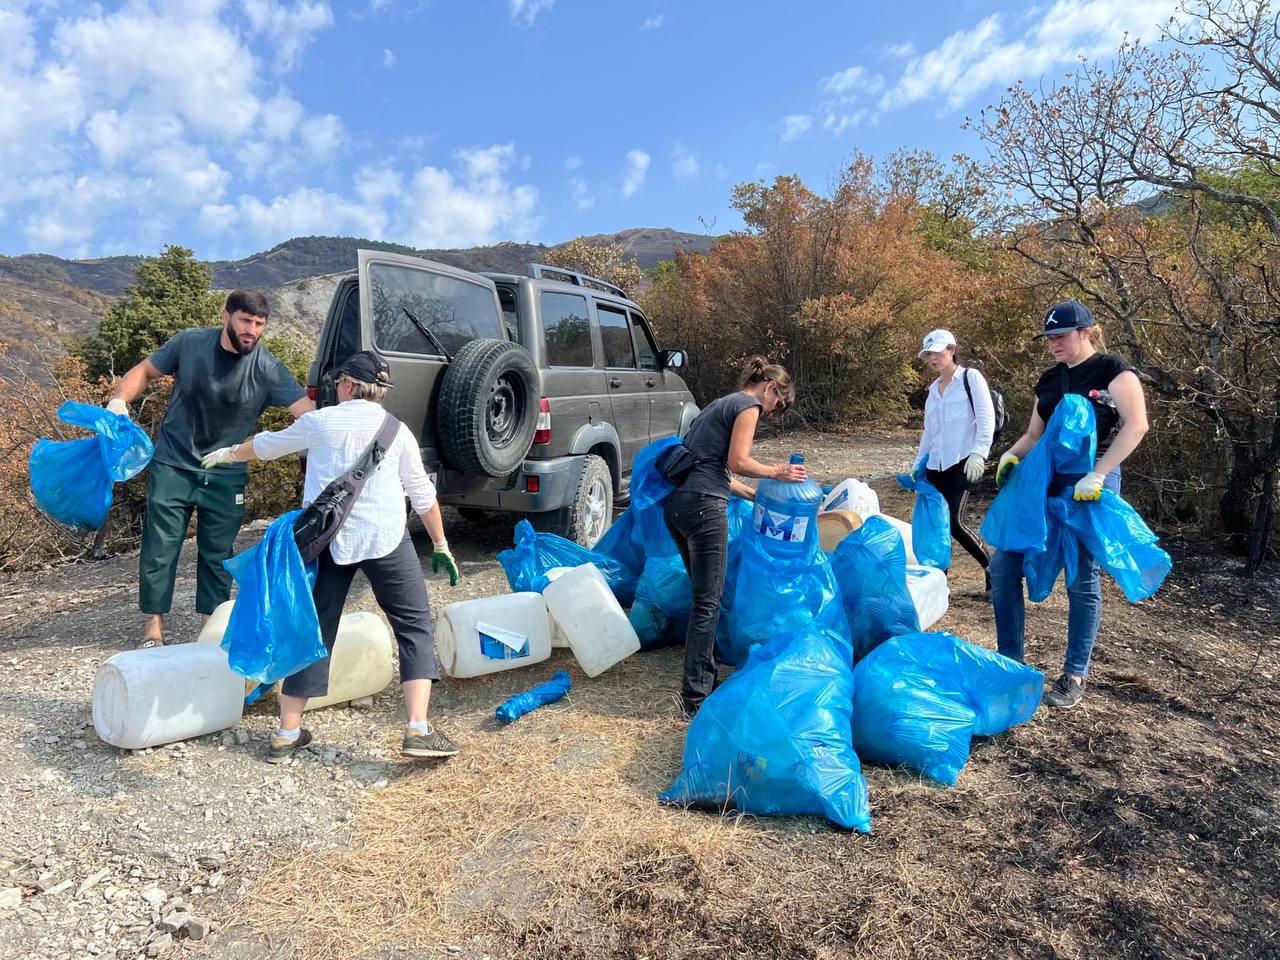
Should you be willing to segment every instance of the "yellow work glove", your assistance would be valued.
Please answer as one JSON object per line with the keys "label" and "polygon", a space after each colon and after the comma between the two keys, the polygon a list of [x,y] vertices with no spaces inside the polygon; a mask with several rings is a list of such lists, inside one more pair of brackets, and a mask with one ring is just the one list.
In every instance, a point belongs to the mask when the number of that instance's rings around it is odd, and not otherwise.
{"label": "yellow work glove", "polygon": [[1096,472],[1089,472],[1076,483],[1074,487],[1073,499],[1077,501],[1096,501],[1100,499],[1105,479],[1103,474]]}
{"label": "yellow work glove", "polygon": [[1006,451],[1001,457],[999,461],[996,473],[996,481],[997,487],[1002,487],[1007,481],[1015,466],[1020,463],[1020,458]]}

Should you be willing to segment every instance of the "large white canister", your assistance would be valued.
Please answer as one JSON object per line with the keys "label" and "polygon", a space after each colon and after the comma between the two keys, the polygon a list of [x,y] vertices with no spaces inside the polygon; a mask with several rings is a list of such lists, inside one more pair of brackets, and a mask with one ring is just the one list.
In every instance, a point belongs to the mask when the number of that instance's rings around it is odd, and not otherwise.
{"label": "large white canister", "polygon": [[119,748],[139,749],[204,735],[235,725],[242,717],[245,681],[230,669],[226,655],[216,643],[187,643],[116,653],[101,664],[95,677],[92,701],[94,727],[101,740]]}
{"label": "large white canister", "polygon": [[[391,632],[381,618],[371,612],[362,611],[342,615],[330,663],[328,694],[310,698],[304,709],[308,711],[375,695],[387,687],[396,676],[396,662]],[[276,684],[275,691],[279,693],[282,685]]]}
{"label": "large white canister", "polygon": [[881,513],[880,516],[894,526],[901,534],[903,538],[906,554],[906,560],[908,564],[917,564],[917,559],[913,551],[912,540],[912,529],[911,524],[898,519],[889,515]]}
{"label": "large white canister", "polygon": [[531,592],[520,592],[448,604],[439,610],[436,625],[436,647],[441,669],[450,677],[467,678],[528,666],[546,660],[550,655],[550,622],[543,594]]}
{"label": "large white canister", "polygon": [[848,478],[833,488],[822,502],[820,509],[824,511],[833,510],[851,510],[864,519],[872,515],[880,513],[878,494],[866,483],[856,478]]}
{"label": "large white canister", "polygon": [[589,677],[595,677],[640,649],[640,643],[635,630],[600,571],[595,565],[588,563],[572,569],[557,578],[544,589],[543,594],[552,622],[558,624],[584,673]]}
{"label": "large white canister", "polygon": [[909,564],[906,569],[907,586],[917,612],[921,630],[927,630],[945,615],[949,606],[949,588],[945,572],[932,567]]}
{"label": "large white canister", "polygon": [[[550,622],[551,630],[551,645],[553,649],[569,647],[568,639],[558,622],[553,617]],[[547,571],[546,575],[549,581],[553,582],[565,573],[573,569],[572,567],[555,567]]]}

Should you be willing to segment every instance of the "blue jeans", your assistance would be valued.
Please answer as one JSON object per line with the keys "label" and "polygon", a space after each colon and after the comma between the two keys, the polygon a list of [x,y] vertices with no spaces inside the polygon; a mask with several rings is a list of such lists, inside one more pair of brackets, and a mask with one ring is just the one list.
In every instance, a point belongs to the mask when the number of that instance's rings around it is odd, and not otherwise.
{"label": "blue jeans", "polygon": [[[1092,651],[1100,624],[1102,596],[1098,564],[1088,550],[1081,544],[1077,576],[1068,585],[1068,635],[1063,673],[1082,677],[1087,676]],[[1019,662],[1024,661],[1025,627],[1025,598],[1023,582],[1023,553],[997,550],[992,557],[989,568],[999,653]],[[1120,469],[1106,476],[1104,487],[1120,493]],[[1054,489],[1059,490],[1073,484],[1079,477],[1055,478]]]}

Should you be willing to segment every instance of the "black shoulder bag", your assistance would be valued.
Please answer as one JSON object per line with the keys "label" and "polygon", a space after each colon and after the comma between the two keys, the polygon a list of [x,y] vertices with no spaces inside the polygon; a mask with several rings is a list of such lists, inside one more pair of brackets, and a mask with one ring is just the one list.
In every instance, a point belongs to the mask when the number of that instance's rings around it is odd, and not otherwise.
{"label": "black shoulder bag", "polygon": [[304,562],[314,562],[332,541],[350,513],[370,474],[378,468],[398,431],[400,424],[396,418],[388,413],[374,439],[351,468],[328,484],[309,506],[305,508],[295,521],[293,529],[295,541]]}

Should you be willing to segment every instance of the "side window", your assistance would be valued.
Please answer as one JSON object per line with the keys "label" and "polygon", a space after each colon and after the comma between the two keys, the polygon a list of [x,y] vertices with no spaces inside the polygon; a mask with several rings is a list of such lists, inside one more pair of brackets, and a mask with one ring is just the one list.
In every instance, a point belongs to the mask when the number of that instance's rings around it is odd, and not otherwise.
{"label": "side window", "polygon": [[656,347],[643,317],[633,312],[631,315],[639,364],[640,369],[656,371],[658,368]]}
{"label": "side window", "polygon": [[597,303],[597,311],[606,367],[633,369],[637,366],[626,311]]}
{"label": "side window", "polygon": [[374,341],[379,350],[439,357],[441,351],[423,331],[425,326],[451,355],[467,343],[478,338],[502,338],[502,323],[493,294],[487,286],[455,276],[384,263],[373,263],[369,269]]}
{"label": "side window", "polygon": [[545,346],[548,366],[575,367],[591,367],[595,364],[586,297],[545,291],[540,294],[540,302]]}
{"label": "side window", "polygon": [[512,341],[517,343],[521,342],[518,320],[516,293],[512,288],[498,285],[497,290],[502,314],[502,318],[509,337]]}
{"label": "side window", "polygon": [[341,309],[335,347],[331,366],[338,367],[349,357],[360,350],[360,325],[358,288],[352,286]]}

